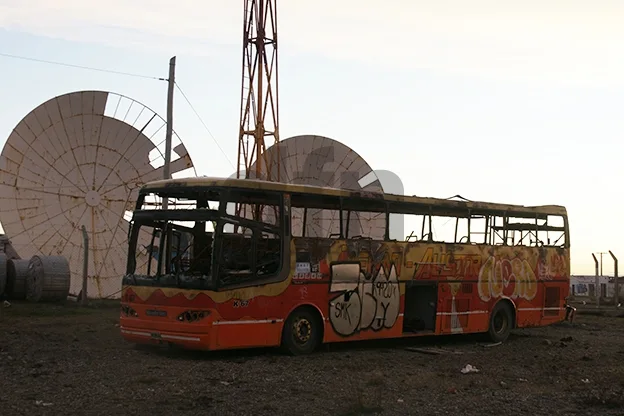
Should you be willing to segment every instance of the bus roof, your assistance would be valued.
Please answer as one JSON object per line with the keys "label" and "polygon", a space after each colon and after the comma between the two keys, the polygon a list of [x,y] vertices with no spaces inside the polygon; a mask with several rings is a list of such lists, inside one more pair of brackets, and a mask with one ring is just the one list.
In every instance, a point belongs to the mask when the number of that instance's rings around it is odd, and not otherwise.
{"label": "bus roof", "polygon": [[385,193],[360,191],[308,185],[292,184],[254,179],[245,179],[210,177],[203,176],[152,181],[145,184],[141,187],[140,193],[165,191],[172,188],[178,189],[183,188],[224,187],[243,189],[250,189],[283,192],[298,194],[309,194],[351,198],[382,199],[388,202],[392,202],[424,205],[441,206],[452,209],[473,209],[477,211],[493,211],[523,214],[534,214],[567,216],[567,211],[565,207],[558,205],[527,206],[476,201],[461,201],[429,197],[409,196]]}

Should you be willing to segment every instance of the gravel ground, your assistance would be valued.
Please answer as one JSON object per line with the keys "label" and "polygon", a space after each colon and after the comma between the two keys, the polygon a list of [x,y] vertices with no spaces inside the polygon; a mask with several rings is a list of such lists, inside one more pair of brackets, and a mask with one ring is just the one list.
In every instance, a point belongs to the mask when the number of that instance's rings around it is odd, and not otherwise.
{"label": "gravel ground", "polygon": [[[580,312],[574,323],[517,331],[502,345],[486,347],[479,337],[465,336],[333,345],[311,356],[291,357],[274,350],[253,350],[218,353],[202,353],[137,347],[122,341],[117,324],[118,305],[108,303],[88,307],[15,304],[2,310],[0,318],[0,414],[4,416],[49,414],[148,415],[228,415],[353,415],[364,414],[403,415],[624,415],[624,316],[596,316]],[[413,347],[444,350],[432,355],[405,349]],[[467,363],[477,368],[477,373],[461,374]]]}

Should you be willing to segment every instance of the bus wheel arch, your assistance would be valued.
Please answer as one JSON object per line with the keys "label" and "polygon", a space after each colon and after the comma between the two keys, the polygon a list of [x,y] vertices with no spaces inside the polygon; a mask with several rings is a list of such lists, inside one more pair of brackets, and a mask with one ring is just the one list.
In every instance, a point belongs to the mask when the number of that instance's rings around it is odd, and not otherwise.
{"label": "bus wheel arch", "polygon": [[516,309],[515,305],[511,299],[505,298],[498,301],[495,305],[490,314],[488,329],[488,335],[491,341],[496,342],[504,342],[509,336],[512,329],[516,328]]}
{"label": "bus wheel arch", "polygon": [[303,304],[297,306],[290,311],[287,318],[284,322],[281,335],[281,347],[287,352],[292,355],[302,355],[312,353],[323,342],[324,334],[324,320],[321,311],[316,307],[309,304]]}

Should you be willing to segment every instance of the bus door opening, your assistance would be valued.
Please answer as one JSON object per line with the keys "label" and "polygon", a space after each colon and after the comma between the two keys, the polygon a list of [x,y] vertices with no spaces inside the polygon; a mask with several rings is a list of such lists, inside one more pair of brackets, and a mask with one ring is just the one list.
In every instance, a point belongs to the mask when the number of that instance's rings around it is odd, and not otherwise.
{"label": "bus door opening", "polygon": [[413,281],[406,283],[403,329],[403,333],[434,332],[435,330],[438,292],[438,284],[430,282],[417,282]]}

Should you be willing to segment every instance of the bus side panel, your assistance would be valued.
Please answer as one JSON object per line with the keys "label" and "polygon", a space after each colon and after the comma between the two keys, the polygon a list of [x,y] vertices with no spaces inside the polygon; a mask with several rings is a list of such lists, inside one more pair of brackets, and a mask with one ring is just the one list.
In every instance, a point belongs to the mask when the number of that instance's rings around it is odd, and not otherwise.
{"label": "bus side panel", "polygon": [[440,282],[439,287],[439,291],[436,333],[440,335],[471,333],[477,333],[487,331],[489,323],[489,304],[481,301],[478,296],[476,288],[476,282],[468,282],[453,281],[449,282]]}
{"label": "bus side panel", "polygon": [[563,321],[565,318],[565,299],[568,295],[569,291],[569,283],[563,279],[559,281],[546,281],[538,283],[538,293],[535,299],[531,302],[525,301],[521,302],[517,309],[517,327],[521,328],[543,326]]}
{"label": "bus side panel", "polygon": [[270,347],[279,346],[281,330],[283,326],[283,322],[276,320],[241,320],[239,321],[229,322],[222,324],[215,325],[215,340],[216,344],[213,349],[245,348],[250,347]]}
{"label": "bus side panel", "polygon": [[399,280],[403,247],[399,244],[368,240],[332,240],[317,238],[296,238],[296,268],[293,278],[293,286],[297,287],[303,296],[310,296],[326,318],[324,326],[324,341],[329,342],[336,342],[382,338],[400,337],[402,333],[402,290]]}
{"label": "bus side panel", "polygon": [[[407,335],[403,327],[406,322],[423,316],[409,316],[406,307],[418,303],[436,303],[435,334],[444,334],[486,332],[489,326],[491,309],[501,300],[508,299],[515,308],[518,327],[546,325],[562,320],[565,314],[564,301],[569,280],[569,250],[552,247],[494,246],[470,244],[395,243],[366,240],[338,240],[329,242],[318,238],[316,246],[310,241],[302,243],[300,238],[297,250],[316,253],[310,259],[312,269],[318,261],[319,279],[328,285],[329,296],[328,321],[326,339],[333,341],[345,339],[366,339]],[[437,294],[432,299],[417,293],[432,285],[437,286]],[[408,298],[406,288],[407,282],[425,285]],[[399,288],[399,296],[394,297],[394,287]],[[422,313],[422,308],[416,308],[418,313]],[[398,311],[393,305],[398,302]],[[326,245],[319,249],[321,243]]]}
{"label": "bus side panel", "polygon": [[[363,340],[379,338],[401,337],[401,326],[402,318],[398,308],[393,322],[379,320],[370,324],[363,329],[362,320],[371,318],[362,315],[362,308],[371,310],[378,305],[371,306],[374,300],[368,295],[362,293],[371,291],[370,284],[360,286],[360,291],[331,293],[331,287],[328,281],[298,281],[294,278],[294,282],[284,294],[283,298],[271,308],[270,316],[277,316],[281,314],[285,322],[291,312],[301,306],[311,306],[318,311],[323,323],[323,342],[341,342],[353,340]],[[383,310],[384,305],[379,307],[380,315]],[[397,305],[401,306],[399,297],[397,297]]]}

